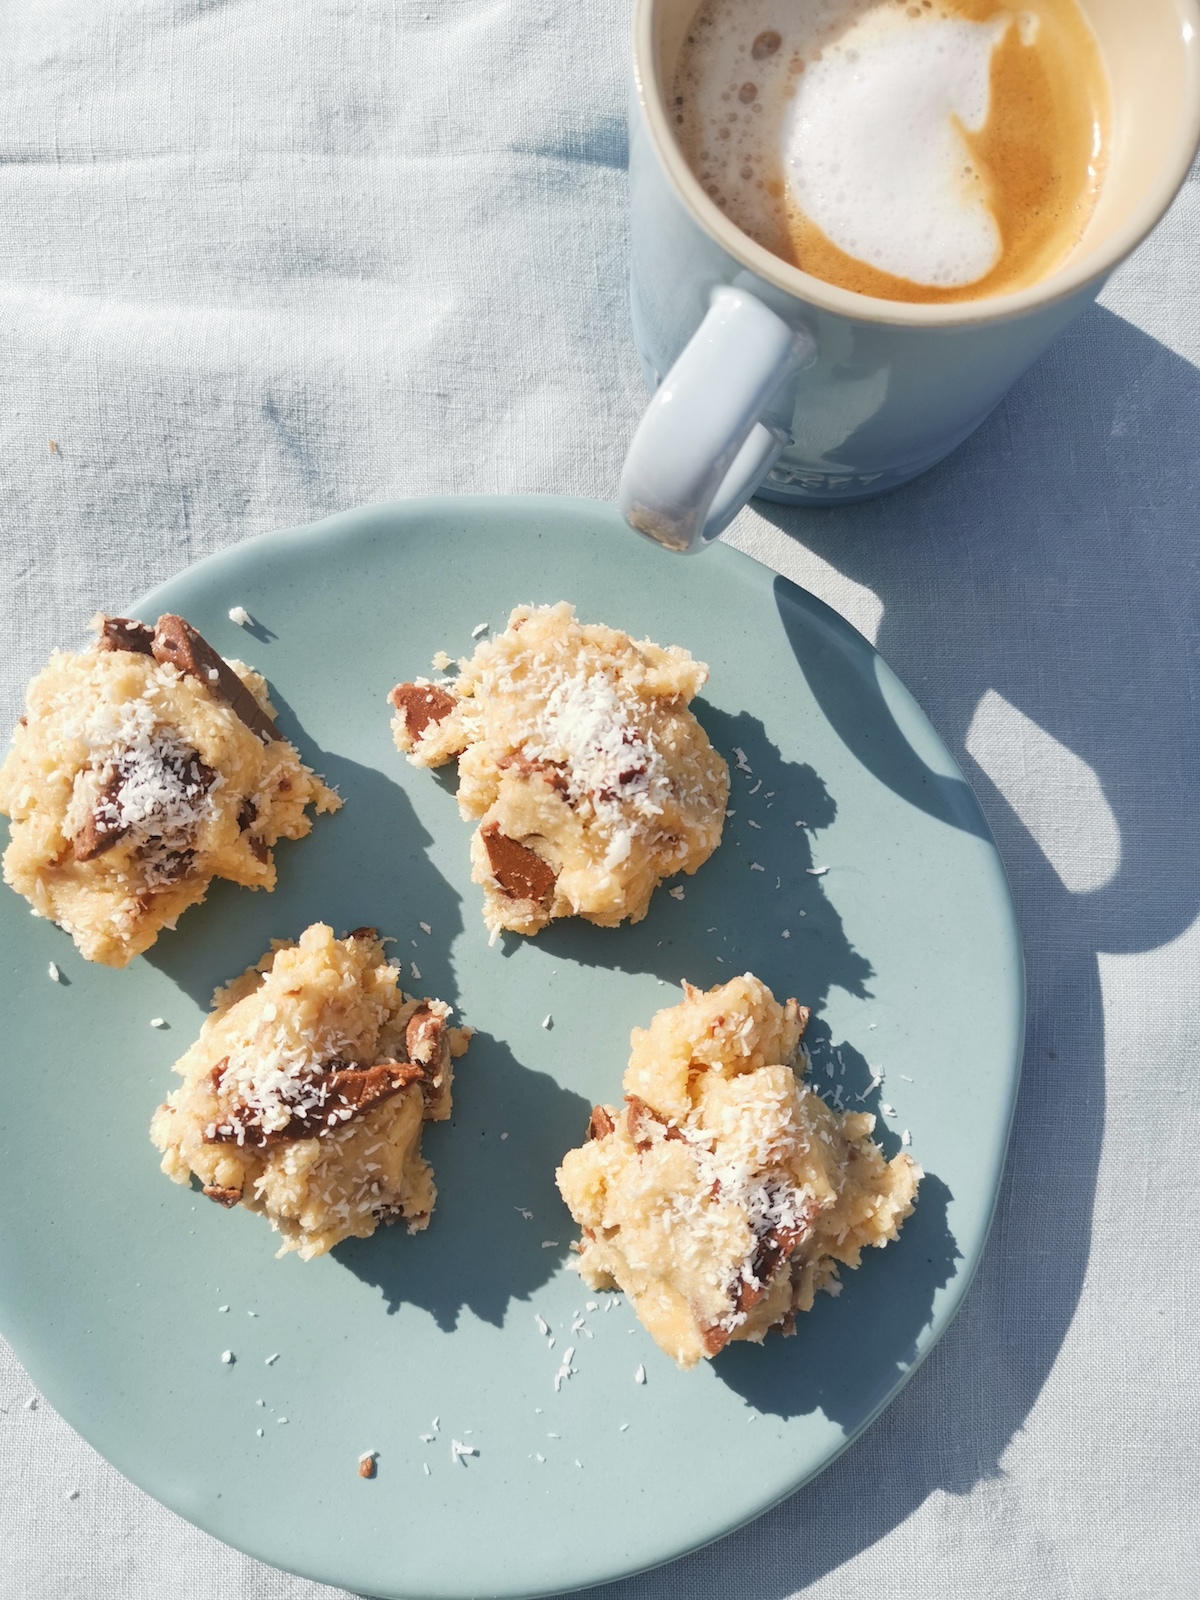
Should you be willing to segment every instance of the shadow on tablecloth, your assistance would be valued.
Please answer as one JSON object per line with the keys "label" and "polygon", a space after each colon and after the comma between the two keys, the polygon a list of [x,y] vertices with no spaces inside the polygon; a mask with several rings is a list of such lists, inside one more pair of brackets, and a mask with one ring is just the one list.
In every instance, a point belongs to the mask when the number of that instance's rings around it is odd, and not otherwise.
{"label": "shadow on tablecloth", "polygon": [[[819,1478],[753,1525],[693,1558],[591,1594],[616,1600],[695,1600],[698,1595],[783,1600],[856,1557],[939,1491],[956,1496],[1003,1474],[1004,1449],[1022,1427],[1056,1359],[1079,1298],[1089,1254],[1095,1177],[1104,1127],[1104,1036],[1097,954],[1151,951],[1183,933],[1200,911],[1196,874],[1190,868],[1200,811],[1200,675],[1196,529],[1200,490],[1200,371],[1117,316],[1095,307],[1041,360],[972,439],[937,470],[884,500],[838,511],[793,511],[756,501],[759,512],[884,602],[877,646],[920,701],[979,793],[1010,875],[1025,942],[1030,994],[1025,1067],[1005,1182],[984,1262],[957,1322],[886,1414]],[[1109,881],[1085,892],[1070,892],[1018,815],[967,751],[968,729],[990,690],[1093,770],[1121,835]]]}

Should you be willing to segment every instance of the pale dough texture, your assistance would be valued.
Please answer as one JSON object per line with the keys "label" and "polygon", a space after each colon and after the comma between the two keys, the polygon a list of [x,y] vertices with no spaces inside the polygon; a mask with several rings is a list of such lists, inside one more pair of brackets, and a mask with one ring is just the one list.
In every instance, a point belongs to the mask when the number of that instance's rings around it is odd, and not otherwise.
{"label": "pale dough texture", "polygon": [[[58,652],[28,686],[26,706],[0,774],[0,810],[12,819],[11,840],[3,858],[4,879],[42,915],[63,926],[87,959],[120,968],[145,949],[189,907],[203,900],[213,877],[271,891],[277,879],[271,847],[281,838],[299,839],[313,826],[305,808],[329,813],[342,801],[303,764],[294,746],[278,736],[265,743],[206,682],[142,651],[93,647],[77,654]],[[264,679],[236,660],[227,664],[260,712],[272,714]]]}
{"label": "pale dough texture", "polygon": [[596,1107],[585,1146],[567,1153],[557,1175],[560,1191],[583,1233],[577,1266],[589,1287],[623,1290],[659,1346],[684,1368],[717,1353],[731,1340],[760,1341],[772,1325],[793,1332],[795,1313],[811,1309],[816,1291],[839,1292],[838,1264],[858,1267],[862,1248],[892,1241],[914,1206],[920,1170],[903,1152],[888,1163],[870,1136],[875,1119],[868,1113],[837,1113],[797,1078],[808,1066],[799,1044],[809,1013],[792,999],[781,1006],[759,980],[748,973],[706,993],[685,984],[685,1000],[655,1015],[648,1030],[633,1029],[623,1107]]}
{"label": "pale dough texture", "polygon": [[484,919],[490,930],[534,934],[555,917],[579,916],[604,927],[644,918],[657,885],[675,873],[693,874],[720,844],[729,786],[728,768],[687,706],[707,679],[707,668],[680,647],[665,648],[598,624],[580,624],[568,602],[513,610],[506,631],[481,643],[452,680],[401,684],[393,692],[395,741],[415,766],[434,767],[459,758],[458,804],[463,817],[481,821],[471,845],[472,879],[484,889]]}
{"label": "pale dough texture", "polygon": [[313,924],[296,944],[275,942],[269,955],[215,994],[213,1009],[194,1044],[175,1066],[185,1081],[154,1115],[150,1138],[164,1154],[161,1168],[179,1184],[198,1178],[211,1199],[265,1215],[283,1239],[279,1255],[296,1250],[305,1260],[321,1255],[347,1237],[368,1237],[381,1221],[405,1220],[411,1233],[427,1226],[436,1196],[431,1167],[420,1152],[423,1123],[450,1116],[453,1058],[465,1052],[471,1030],[448,1027],[450,1007],[438,1000],[405,997],[374,929],[361,929],[339,941],[327,925]]}

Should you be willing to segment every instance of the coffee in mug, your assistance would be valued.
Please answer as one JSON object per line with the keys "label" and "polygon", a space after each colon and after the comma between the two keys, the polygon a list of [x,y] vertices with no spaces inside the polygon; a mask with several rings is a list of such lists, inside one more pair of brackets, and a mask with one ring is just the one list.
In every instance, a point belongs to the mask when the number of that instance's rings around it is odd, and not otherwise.
{"label": "coffee in mug", "polygon": [[782,260],[841,288],[882,299],[934,303],[974,300],[1031,286],[1054,271],[1081,239],[1103,180],[1110,121],[1108,80],[1097,42],[1076,0],[1034,0],[1009,10],[990,0],[705,0],[687,30],[674,79],[673,120],[680,147],[697,180],[737,227]]}

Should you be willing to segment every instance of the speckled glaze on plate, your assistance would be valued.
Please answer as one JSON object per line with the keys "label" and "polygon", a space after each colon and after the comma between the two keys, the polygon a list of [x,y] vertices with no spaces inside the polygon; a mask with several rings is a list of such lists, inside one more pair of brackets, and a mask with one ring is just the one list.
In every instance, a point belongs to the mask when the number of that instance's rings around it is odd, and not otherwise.
{"label": "speckled glaze on plate", "polygon": [[[997,1192],[1019,1072],[1024,987],[1017,926],[1001,862],[974,797],[921,711],[873,649],[824,604],[724,546],[686,562],[630,537],[612,507],[579,500],[475,498],[384,504],[246,542],[180,575],[129,609],[143,619],[173,609],[268,676],[283,730],[347,801],[303,842],[278,847],[279,887],[272,896],[222,885],[123,973],[86,965],[65,936],[6,890],[0,897],[0,1014],[6,1038],[0,1116],[0,1325],[52,1405],[122,1472],[198,1526],[271,1564],[376,1597],[528,1596],[599,1583],[672,1559],[754,1517],[820,1470],[886,1405],[947,1326],[978,1262]],[[928,1178],[899,1243],[870,1257],[786,1339],[732,1348],[694,1373],[678,1373],[620,1303],[586,1290],[568,1266],[573,1228],[552,1182],[562,1151],[580,1141],[592,1101],[617,1096],[631,1029],[677,998],[680,977],[707,987],[745,969],[813,1007],[814,1077],[823,1090],[876,1111],[889,1154],[906,1130]],[[391,744],[387,690],[427,668],[436,649],[468,654],[475,624],[502,627],[512,604],[566,598],[588,619],[687,647],[712,667],[698,714],[735,771],[725,843],[675,901],[661,889],[645,922],[613,931],[566,924],[489,949],[450,776],[412,770]],[[479,1032],[456,1077],[454,1122],[425,1131],[441,1194],[430,1230],[415,1239],[389,1228],[312,1264],[273,1258],[277,1240],[260,1218],[224,1210],[161,1176],[146,1127],[218,984],[315,920],[393,934],[409,988],[448,999]],[[357,1476],[359,1455],[379,1451],[376,1479]],[[247,632],[226,615],[240,603],[257,623]],[[573,1374],[553,1386],[569,1347]],[[452,1440],[478,1450],[454,1463]]]}

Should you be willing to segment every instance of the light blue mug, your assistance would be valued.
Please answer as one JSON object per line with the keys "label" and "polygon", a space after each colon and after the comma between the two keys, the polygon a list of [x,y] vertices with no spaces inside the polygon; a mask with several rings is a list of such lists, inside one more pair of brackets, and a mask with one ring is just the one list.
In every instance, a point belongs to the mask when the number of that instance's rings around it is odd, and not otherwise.
{"label": "light blue mug", "polygon": [[635,0],[630,160],[633,328],[643,373],[654,394],[628,451],[618,499],[630,526],[674,551],[693,552],[718,536],[752,496],[807,505],[849,504],[901,485],[936,464],[972,432],[1055,337],[1094,300],[1110,274],[1158,222],[1184,180],[1200,140],[1200,0],[1080,0],[1099,41],[1112,89],[1112,135],[1108,167],[1088,230],[1062,266],[1030,288],[989,298],[946,305],[909,304],[867,297],[830,285],[778,259],[736,228],[702,189],[675,142],[668,107],[678,54],[700,0]]}

